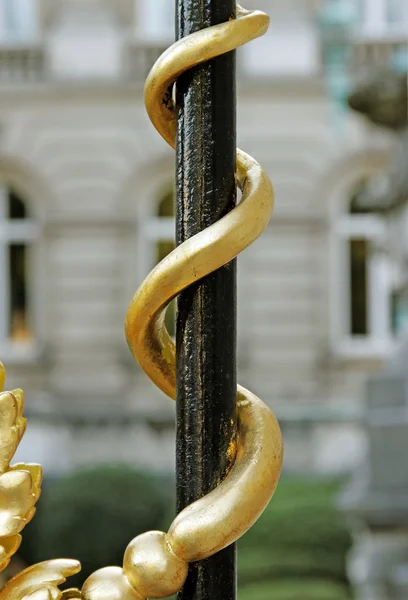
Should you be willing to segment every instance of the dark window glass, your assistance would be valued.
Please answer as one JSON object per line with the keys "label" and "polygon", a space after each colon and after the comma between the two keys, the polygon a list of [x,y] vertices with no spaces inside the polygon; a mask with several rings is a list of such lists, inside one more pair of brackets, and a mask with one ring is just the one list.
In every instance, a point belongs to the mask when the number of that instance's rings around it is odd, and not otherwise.
{"label": "dark window glass", "polygon": [[352,239],[349,243],[350,271],[350,331],[351,335],[368,335],[368,303],[367,292],[368,274],[367,272],[368,262],[369,242],[365,239]]}
{"label": "dark window glass", "polygon": [[9,248],[10,289],[9,308],[9,335],[11,340],[19,340],[30,339],[32,336],[29,320],[27,292],[27,246],[20,244],[11,244]]}
{"label": "dark window glass", "polygon": [[8,217],[13,220],[16,219],[23,219],[27,218],[26,208],[24,203],[18,195],[14,190],[10,189],[8,195]]}

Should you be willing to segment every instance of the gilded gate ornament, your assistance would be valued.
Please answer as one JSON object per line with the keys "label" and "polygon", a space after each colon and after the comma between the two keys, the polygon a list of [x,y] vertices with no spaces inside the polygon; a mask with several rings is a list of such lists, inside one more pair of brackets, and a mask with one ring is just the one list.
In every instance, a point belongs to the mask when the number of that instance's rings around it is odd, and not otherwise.
{"label": "gilded gate ornament", "polygon": [[[57,586],[79,570],[79,563],[72,560],[49,561],[29,568],[10,581],[0,594],[0,600],[58,600],[63,595],[65,599],[102,600],[143,600],[149,598],[163,598],[180,591],[186,579],[189,563],[204,559],[218,552],[238,539],[252,526],[269,503],[279,480],[283,457],[282,438],[277,420],[267,406],[251,392],[237,386],[238,430],[234,464],[224,481],[214,490],[182,511],[173,522],[168,532],[148,532],[133,539],[125,550],[123,567],[106,567],[90,576],[81,590],[60,591]],[[256,161],[241,150],[237,150],[237,182],[242,192],[242,199],[235,209],[210,227],[185,242],[165,258],[150,274],[137,291],[128,309],[125,326],[127,341],[134,357],[154,383],[171,398],[175,400],[175,346],[165,327],[164,317],[167,306],[182,290],[229,262],[259,237],[269,222],[273,206],[273,189],[269,178]],[[173,86],[180,74],[195,66],[236,48],[264,34],[269,26],[269,16],[259,11],[247,11],[237,6],[237,19],[192,34],[173,44],[156,62],[145,83],[145,104],[149,115],[158,132],[174,149],[177,115],[172,93]],[[3,471],[0,480],[0,530],[3,552],[3,567],[18,547],[20,530],[33,516],[41,479],[41,467],[20,465],[9,467],[9,462],[22,436],[25,422],[22,416],[22,392],[18,391],[0,396],[0,458]]]}
{"label": "gilded gate ornament", "polygon": [[[26,421],[23,416],[24,396],[21,390],[0,393],[0,562],[0,571],[4,570],[21,544],[21,531],[34,515],[36,503],[40,495],[40,488],[42,480],[42,468],[38,465],[17,464],[10,467],[10,463],[25,432]],[[33,566],[25,570],[10,581],[0,593],[1,600],[12,600],[29,597],[35,600],[57,600],[62,596],[58,586],[65,581],[67,576],[77,573],[81,569],[77,560],[55,560]],[[0,364],[0,390],[4,390],[5,368]]]}

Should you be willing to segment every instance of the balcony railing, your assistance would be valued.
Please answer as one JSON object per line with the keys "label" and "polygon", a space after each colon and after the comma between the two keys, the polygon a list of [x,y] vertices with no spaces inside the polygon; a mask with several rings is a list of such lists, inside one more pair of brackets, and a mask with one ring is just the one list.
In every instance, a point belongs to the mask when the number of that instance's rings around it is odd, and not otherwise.
{"label": "balcony railing", "polygon": [[45,76],[45,68],[44,51],[41,44],[28,44],[6,43],[0,43],[0,85],[34,83],[44,80]]}
{"label": "balcony railing", "polygon": [[355,38],[352,48],[352,71],[357,74],[365,69],[375,68],[376,69],[389,68],[398,53],[405,57],[406,64],[408,64],[408,52],[407,35],[402,33],[399,35],[388,35],[373,37],[362,36]]}
{"label": "balcony railing", "polygon": [[[15,85],[44,82],[49,78],[46,61],[46,54],[43,43],[20,44],[9,42],[2,42],[0,46],[0,85]],[[406,60],[408,65],[408,50],[405,36],[387,36],[372,38],[365,36],[355,36],[352,42],[352,51],[351,70],[353,74],[359,74],[363,69],[388,67],[398,51],[405,52]],[[124,45],[122,72],[122,76],[125,80],[142,84],[154,63],[170,43],[166,42],[151,44],[135,39],[128,39]]]}
{"label": "balcony railing", "polygon": [[[48,79],[44,48],[43,44],[28,44],[0,43],[0,85],[15,85],[31,83],[40,83]],[[156,60],[169,44],[163,43],[162,45],[141,43],[135,40],[125,44],[124,51],[123,75],[126,80],[142,83]]]}

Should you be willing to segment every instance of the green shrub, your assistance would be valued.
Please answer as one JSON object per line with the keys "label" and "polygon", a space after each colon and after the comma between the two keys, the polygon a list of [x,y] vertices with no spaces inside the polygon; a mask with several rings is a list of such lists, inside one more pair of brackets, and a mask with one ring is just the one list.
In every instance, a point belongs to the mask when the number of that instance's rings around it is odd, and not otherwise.
{"label": "green shrub", "polygon": [[[174,484],[131,469],[111,467],[78,472],[46,486],[38,506],[38,514],[23,534],[22,556],[30,563],[57,557],[71,557],[81,560],[83,567],[82,575],[68,585],[79,584],[93,571],[104,566],[121,564],[125,548],[133,537],[143,532],[154,529],[166,530],[174,517]],[[256,525],[240,540],[238,550],[238,570],[241,600],[249,599],[252,592],[251,600],[310,600],[344,600],[347,596],[347,582],[345,570],[345,555],[351,544],[350,536],[333,507],[333,499],[339,488],[338,482],[283,478],[272,502]]]}
{"label": "green shrub", "polygon": [[171,494],[167,483],[151,475],[123,467],[106,467],[97,469],[80,471],[56,481],[46,487],[38,504],[38,512],[32,523],[27,527],[22,548],[23,557],[31,563],[54,558],[76,558],[82,562],[82,573],[69,581],[70,585],[79,584],[94,571],[107,565],[121,565],[125,548],[133,537],[148,530],[160,529],[163,517],[171,503]]}
{"label": "green shrub", "polygon": [[347,588],[341,585],[329,581],[319,580],[308,580],[304,581],[279,581],[266,584],[246,586],[241,588],[238,595],[238,600],[351,600]]}
{"label": "green shrub", "polygon": [[[349,600],[348,587],[345,566],[345,556],[351,544],[351,538],[333,505],[334,496],[338,493],[341,483],[334,481],[293,478],[283,478],[270,505],[255,526],[238,543],[238,560],[239,600],[334,600]],[[164,530],[168,527],[173,515],[167,515]]]}
{"label": "green shrub", "polygon": [[288,479],[283,478],[271,503],[256,525],[243,537],[239,544],[239,577],[242,584],[255,582],[261,579],[298,577],[311,578],[319,577],[341,582],[347,582],[345,570],[345,556],[351,544],[351,538],[333,506],[333,499],[339,487],[339,483],[316,480]]}
{"label": "green shrub", "polygon": [[294,547],[282,550],[278,548],[254,550],[242,549],[239,553],[239,581],[243,584],[269,579],[309,578],[327,578],[336,581],[345,581],[343,557],[332,553],[327,554],[318,550],[314,551]]}

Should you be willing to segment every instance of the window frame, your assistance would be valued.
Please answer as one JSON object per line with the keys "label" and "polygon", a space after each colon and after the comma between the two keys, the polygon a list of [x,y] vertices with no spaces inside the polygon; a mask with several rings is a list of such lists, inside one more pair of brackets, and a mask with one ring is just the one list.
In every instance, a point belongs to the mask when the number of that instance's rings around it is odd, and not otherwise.
{"label": "window frame", "polygon": [[175,241],[175,217],[168,217],[150,216],[144,221],[140,231],[140,249],[141,261],[139,266],[141,273],[146,277],[156,264],[156,246],[159,241]]}
{"label": "window frame", "polygon": [[138,249],[137,254],[139,258],[138,270],[141,274],[143,278],[147,276],[157,264],[157,246],[159,242],[171,242],[175,245],[175,216],[169,217],[159,216],[157,213],[161,202],[171,188],[168,184],[162,187],[156,198],[154,205],[154,210],[144,217],[139,227],[138,244]]}
{"label": "window frame", "polygon": [[[396,338],[393,332],[391,314],[394,265],[390,257],[385,255],[381,250],[387,242],[389,229],[386,218],[372,213],[364,214],[349,214],[350,192],[363,175],[372,175],[372,169],[370,173],[365,172],[345,183],[335,199],[335,210],[331,217],[330,236],[331,255],[330,266],[330,311],[331,345],[335,355],[343,358],[358,359],[375,359],[388,357],[396,345]],[[350,331],[350,266],[349,243],[351,239],[364,239],[378,249],[368,261],[368,288],[367,293],[368,335],[352,335]]]}
{"label": "window frame", "polygon": [[[40,350],[40,335],[39,300],[37,291],[38,281],[37,275],[38,271],[37,267],[41,261],[40,246],[40,225],[30,213],[28,203],[24,196],[21,199],[24,203],[29,216],[22,222],[18,220],[14,221],[7,216],[7,190],[15,187],[6,180],[0,180],[0,280],[2,284],[2,302],[0,302],[0,350],[2,358],[9,363],[32,362],[39,358]],[[24,244],[27,248],[27,259],[29,266],[26,284],[27,288],[28,306],[27,310],[33,333],[32,339],[13,341],[9,336],[10,312],[10,283],[9,260],[9,248],[14,243]]]}

